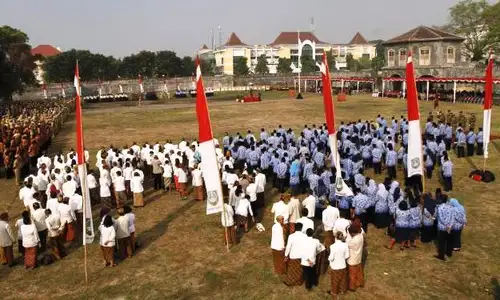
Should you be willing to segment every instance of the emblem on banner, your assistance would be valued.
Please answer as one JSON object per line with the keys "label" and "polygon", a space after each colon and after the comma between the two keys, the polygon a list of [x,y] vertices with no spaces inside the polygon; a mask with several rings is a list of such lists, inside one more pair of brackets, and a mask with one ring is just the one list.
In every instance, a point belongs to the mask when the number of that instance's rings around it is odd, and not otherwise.
{"label": "emblem on banner", "polygon": [[411,160],[411,164],[412,168],[414,168],[415,169],[420,167],[420,158],[414,158]]}
{"label": "emblem on banner", "polygon": [[207,200],[210,205],[215,206],[219,203],[218,197],[219,199],[218,194],[216,190],[211,190],[213,191],[207,191]]}
{"label": "emblem on banner", "polygon": [[340,178],[336,178],[336,184],[335,182],[336,191],[338,192],[342,191],[343,187],[343,185],[342,178],[338,177]]}

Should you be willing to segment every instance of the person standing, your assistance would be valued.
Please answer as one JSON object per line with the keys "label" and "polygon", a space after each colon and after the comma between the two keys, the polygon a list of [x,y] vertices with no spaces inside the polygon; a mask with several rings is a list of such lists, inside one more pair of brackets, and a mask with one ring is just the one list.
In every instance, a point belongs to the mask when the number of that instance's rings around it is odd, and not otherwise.
{"label": "person standing", "polygon": [[153,178],[154,180],[154,189],[157,190],[161,189],[162,181],[162,164],[160,160],[159,161],[158,156],[155,155],[152,160],[151,162]]}
{"label": "person standing", "polygon": [[302,285],[304,281],[303,275],[303,271],[301,263],[302,257],[304,253],[304,244],[306,237],[302,232],[302,224],[298,223],[295,228],[296,230],[293,234],[289,235],[285,250],[285,261],[288,265],[287,266],[287,273],[284,282],[287,286],[295,286]]}
{"label": "person standing", "polygon": [[236,206],[235,212],[237,217],[237,229],[238,229],[242,226],[244,226],[246,232],[250,231],[249,230],[248,213],[252,218],[253,223],[255,223],[254,213],[253,213],[251,205],[249,201],[249,196],[245,194],[245,197],[241,198],[238,202]]}
{"label": "person standing", "polygon": [[331,287],[331,293],[334,299],[336,299],[338,294],[346,293],[348,286],[348,275],[346,261],[350,256],[349,251],[348,245],[344,241],[344,237],[341,232],[337,232],[336,236],[335,243],[330,246],[330,254],[328,258],[330,265]]}
{"label": "person standing", "polygon": [[394,179],[397,177],[396,172],[397,156],[397,152],[393,150],[393,146],[392,144],[388,144],[387,148],[388,150],[386,156],[386,165],[388,172],[388,177],[392,179]]}
{"label": "person standing", "polygon": [[294,232],[295,232],[295,225],[297,221],[301,216],[300,215],[300,203],[299,199],[294,196],[293,196],[288,203],[289,221],[289,230],[290,234]]}
{"label": "person standing", "polygon": [[325,207],[322,214],[322,220],[324,231],[324,245],[326,249],[330,249],[330,247],[334,242],[333,228],[334,228],[336,222],[340,215],[339,210],[335,207],[332,206],[329,202],[325,201],[324,200],[323,204]]}
{"label": "person standing", "polygon": [[127,198],[125,182],[125,178],[122,175],[122,171],[117,171],[116,174],[115,178],[113,180],[113,185],[115,190],[116,200],[116,207],[119,208],[123,207],[125,204],[126,206]]}
{"label": "person standing", "polygon": [[377,192],[375,196],[375,208],[374,223],[375,227],[380,228],[386,228],[391,221],[389,213],[389,193],[386,189],[385,185],[381,183],[378,186]]}
{"label": "person standing", "polygon": [[120,256],[123,259],[132,257],[132,251],[130,242],[130,238],[129,223],[128,216],[126,216],[123,208],[119,208],[117,211],[119,217],[115,220],[114,224],[116,232],[116,239],[118,240],[118,244]]}
{"label": "person standing", "polygon": [[357,223],[353,223],[352,225],[348,227],[348,233],[346,241],[349,249],[349,258],[347,259],[348,269],[348,284],[349,290],[354,291],[359,287],[364,287],[364,275],[363,270],[362,259],[364,239],[361,228]]}
{"label": "person standing", "polygon": [[143,185],[143,180],[139,172],[135,171],[133,176],[131,180],[131,191],[133,194],[133,206],[136,207],[142,207],[144,206],[143,193],[144,190]]}
{"label": "person standing", "polygon": [[110,183],[109,179],[105,177],[101,176],[99,179],[100,189],[100,193],[101,205],[110,209],[113,208],[112,197],[111,199]]}
{"label": "person standing", "polygon": [[400,250],[403,251],[405,246],[409,243],[410,225],[410,212],[408,209],[408,205],[406,201],[401,201],[398,207],[395,212],[395,232],[394,237],[391,241],[389,246],[384,246],[388,249],[391,250],[394,246],[396,242],[400,243]]}
{"label": "person standing", "polygon": [[450,199],[450,203],[454,210],[454,221],[452,227],[451,234],[453,237],[453,251],[457,252],[461,250],[461,237],[462,231],[467,222],[466,213],[464,207],[460,204],[458,200],[454,198]]}
{"label": "person standing", "polygon": [[275,221],[278,216],[283,216],[284,219],[283,224],[286,230],[287,233],[288,231],[289,210],[287,204],[284,203],[284,195],[281,195],[281,196],[277,202],[273,204],[271,211],[274,215],[274,219]]}
{"label": "person standing", "polygon": [[71,243],[75,238],[76,233],[75,226],[75,222],[77,219],[75,213],[71,208],[69,204],[69,197],[64,197],[62,201],[58,207],[61,226],[61,231],[63,232],[63,236],[66,242]]}
{"label": "person standing", "polygon": [[183,167],[179,162],[176,167],[177,178],[178,184],[178,189],[181,200],[187,200],[187,194],[188,196],[187,189],[187,184],[188,180],[187,175]]}
{"label": "person standing", "polygon": [[107,214],[99,227],[100,237],[100,245],[106,267],[113,267],[117,264],[114,263],[114,252],[116,233],[112,217]]}
{"label": "person standing", "polygon": [[33,222],[38,232],[38,234],[40,241],[40,252],[44,252],[46,248],[46,245],[48,229],[45,221],[46,217],[44,209],[41,208],[39,203],[35,202],[33,205],[34,212],[33,210],[32,215]]}
{"label": "person standing", "polygon": [[302,201],[302,206],[308,210],[308,214],[307,217],[312,219],[315,217],[316,203],[316,199],[313,194],[312,191],[308,190],[306,194],[306,198]]}
{"label": "person standing", "polygon": [[163,184],[164,190],[170,192],[172,183],[173,171],[171,164],[169,160],[165,160],[165,164],[163,166],[163,175],[162,173],[163,179]]}
{"label": "person standing", "polygon": [[319,254],[325,250],[325,247],[321,244],[319,240],[313,238],[314,229],[308,228],[306,231],[306,236],[304,240],[303,250],[303,254],[301,259],[301,263],[303,270],[303,278],[305,282],[305,287],[307,290],[311,290],[313,286],[318,286],[318,276],[315,269],[316,259],[319,255]]}
{"label": "person standing", "polygon": [[13,246],[15,239],[14,234],[9,224],[9,217],[7,212],[0,214],[0,241],[1,255],[0,260],[3,265],[7,265],[10,267],[14,265]]}
{"label": "person standing", "polygon": [[452,178],[453,170],[453,164],[449,159],[447,153],[445,153],[443,157],[442,171],[442,175],[444,184],[444,192],[448,192],[453,190],[453,182]]}
{"label": "person standing", "polygon": [[47,244],[50,249],[56,258],[59,259],[63,258],[66,255],[64,247],[64,238],[61,232],[61,223],[60,219],[58,215],[52,213],[52,210],[48,208],[44,212],[46,216],[45,221],[48,231],[48,240]]}
{"label": "person standing", "polygon": [[276,216],[276,223],[272,226],[271,247],[273,256],[274,268],[275,273],[281,275],[285,274],[286,269],[285,258],[285,238],[286,230],[284,226],[284,220],[283,216]]}
{"label": "person standing", "polygon": [[234,218],[234,211],[232,207],[232,206],[227,203],[227,199],[225,199],[223,212],[221,215],[221,221],[222,225],[224,228],[224,242],[228,248],[229,247],[237,244],[236,228]]}
{"label": "person standing", "polygon": [[455,220],[455,211],[449,202],[446,194],[441,196],[443,203],[436,208],[436,215],[438,234],[437,233],[438,245],[438,254],[434,257],[444,261],[446,260],[445,255],[451,257],[453,253],[453,249],[454,243],[453,236],[451,233]]}
{"label": "person standing", "polygon": [[40,244],[40,241],[37,230],[35,226],[32,222],[28,211],[24,211],[22,215],[23,221],[23,225],[21,225],[22,242],[24,249],[24,265],[26,269],[32,269],[36,268],[37,264],[37,250]]}
{"label": "person standing", "polygon": [[466,137],[467,145],[467,156],[473,156],[474,154],[474,149],[476,141],[476,134],[474,133],[474,129],[471,127]]}
{"label": "person standing", "polygon": [[265,207],[265,194],[264,194],[266,182],[267,180],[265,174],[264,175],[258,167],[255,171],[256,175],[254,180],[257,187],[256,191],[257,195],[257,206],[260,208]]}
{"label": "person standing", "polygon": [[203,201],[204,197],[203,188],[203,184],[202,171],[199,169],[197,163],[196,165],[195,163],[194,168],[191,172],[192,178],[192,184],[194,191],[194,199],[197,201]]}
{"label": "person standing", "polygon": [[136,230],[135,225],[135,215],[132,211],[131,207],[129,206],[125,206],[124,209],[125,216],[128,218],[129,229],[130,237],[130,245],[132,253],[136,252],[135,251],[136,245],[136,238],[135,234]]}
{"label": "person standing", "polygon": [[254,179],[253,177],[249,177],[249,184],[246,189],[246,194],[249,195],[250,199],[249,200],[253,211],[256,216],[259,208],[258,206],[257,195],[257,186],[254,181]]}
{"label": "person standing", "polygon": [[87,186],[89,190],[91,202],[92,205],[99,203],[99,195],[97,181],[95,176],[93,170],[90,170],[89,174],[87,176]]}
{"label": "person standing", "polygon": [[479,130],[476,136],[477,148],[477,155],[481,155],[480,156],[484,154],[483,150],[484,148],[484,136],[483,129],[481,128],[479,128]]}

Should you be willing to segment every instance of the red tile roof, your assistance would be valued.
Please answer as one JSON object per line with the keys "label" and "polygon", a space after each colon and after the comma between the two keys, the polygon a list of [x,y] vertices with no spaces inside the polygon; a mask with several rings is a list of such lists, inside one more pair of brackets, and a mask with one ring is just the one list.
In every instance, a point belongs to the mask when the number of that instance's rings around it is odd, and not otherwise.
{"label": "red tile roof", "polygon": [[207,45],[205,44],[203,44],[200,50],[208,50],[209,49]]}
{"label": "red tile roof", "polygon": [[244,44],[237,35],[233,32],[228,39],[225,45],[226,46],[247,46],[247,44]]}
{"label": "red tile roof", "polygon": [[290,45],[297,44],[298,42],[298,35],[300,35],[300,40],[302,41],[307,40],[311,40],[309,41],[321,44],[328,44],[325,42],[321,41],[311,32],[281,32],[280,35],[269,45]]}
{"label": "red tile roof", "polygon": [[57,55],[61,53],[61,51],[54,47],[50,45],[38,45],[38,46],[32,49],[31,52],[32,55],[40,55],[44,57],[48,57]]}
{"label": "red tile roof", "polygon": [[349,43],[351,45],[359,45],[368,44],[368,42],[358,31],[354,36]]}
{"label": "red tile roof", "polygon": [[461,42],[464,41],[464,38],[438,29],[425,26],[419,26],[399,36],[393,38],[383,43],[386,44],[392,44],[403,43],[416,42],[435,41],[444,40],[453,41],[457,41]]}

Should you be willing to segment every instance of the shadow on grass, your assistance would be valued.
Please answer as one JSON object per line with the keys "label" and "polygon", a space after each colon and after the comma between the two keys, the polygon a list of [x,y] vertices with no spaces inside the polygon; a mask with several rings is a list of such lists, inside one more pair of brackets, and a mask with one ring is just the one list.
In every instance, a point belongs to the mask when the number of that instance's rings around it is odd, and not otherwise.
{"label": "shadow on grass", "polygon": [[498,279],[499,278],[493,277],[491,280],[493,290],[492,291],[493,295],[493,299],[498,300],[500,300],[500,285]]}
{"label": "shadow on grass", "polygon": [[163,219],[151,228],[143,232],[137,236],[137,240],[141,246],[137,251],[137,255],[138,254],[145,249],[154,242],[164,235],[167,230],[169,224],[176,219],[181,216],[198,202],[191,200],[175,211],[169,214]]}

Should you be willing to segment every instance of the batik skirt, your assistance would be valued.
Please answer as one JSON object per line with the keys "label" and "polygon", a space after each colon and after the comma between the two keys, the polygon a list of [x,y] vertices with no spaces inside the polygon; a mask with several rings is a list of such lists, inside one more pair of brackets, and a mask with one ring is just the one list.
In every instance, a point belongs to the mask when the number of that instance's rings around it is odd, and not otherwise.
{"label": "batik skirt", "polygon": [[347,268],[343,268],[345,269],[336,270],[330,269],[331,285],[331,294],[335,295],[346,292],[348,287],[348,273]]}
{"label": "batik skirt", "polygon": [[289,286],[297,286],[302,285],[304,281],[303,278],[303,269],[301,263],[301,259],[291,259],[288,261],[286,277],[284,280],[284,283]]}
{"label": "batik skirt", "polygon": [[30,248],[25,248],[24,259],[24,264],[25,268],[35,268],[37,264],[37,247],[28,247]]}
{"label": "batik skirt", "polygon": [[348,278],[349,276],[348,284],[349,290],[354,291],[359,287],[363,287],[364,285],[364,278],[363,267],[361,263],[360,264],[351,266],[352,265],[348,265]]}
{"label": "batik skirt", "polygon": [[286,273],[286,264],[284,260],[285,256],[284,255],[284,251],[282,250],[276,250],[272,249],[273,258],[274,266],[274,270],[276,274],[282,275]]}

